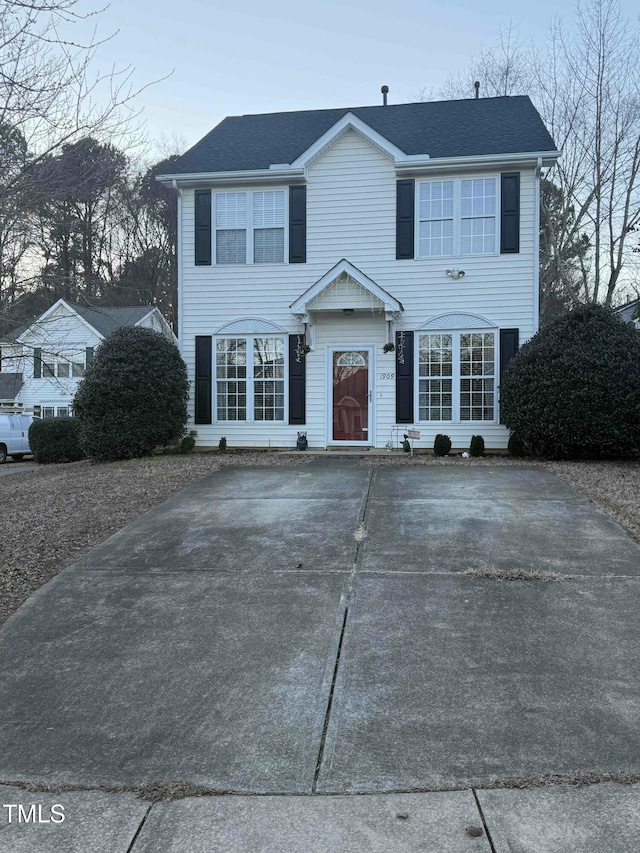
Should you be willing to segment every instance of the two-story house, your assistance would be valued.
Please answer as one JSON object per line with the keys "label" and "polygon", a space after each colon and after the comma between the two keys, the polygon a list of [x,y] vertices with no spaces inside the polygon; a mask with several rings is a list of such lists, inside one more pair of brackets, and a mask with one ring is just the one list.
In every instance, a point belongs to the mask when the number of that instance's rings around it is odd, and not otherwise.
{"label": "two-story house", "polygon": [[140,326],[160,332],[173,342],[177,342],[171,328],[158,309],[151,306],[93,307],[71,303],[61,298],[25,328],[18,330],[2,345],[0,353],[0,403],[34,413],[42,417],[69,416],[72,412],[73,397],[95,350],[109,333],[122,326]]}
{"label": "two-story house", "polygon": [[472,434],[483,434],[487,448],[506,448],[508,433],[500,423],[499,398],[500,375],[519,345],[536,331],[538,324],[539,173],[559,156],[554,144],[529,97],[507,97],[227,117],[158,179],[174,186],[179,197],[179,343],[192,380],[191,416],[200,446],[215,446],[223,435],[231,446],[294,447],[298,431],[306,431],[310,447],[397,445],[408,426],[421,430],[420,446],[431,447],[436,433],[450,434],[454,447],[467,448]]}

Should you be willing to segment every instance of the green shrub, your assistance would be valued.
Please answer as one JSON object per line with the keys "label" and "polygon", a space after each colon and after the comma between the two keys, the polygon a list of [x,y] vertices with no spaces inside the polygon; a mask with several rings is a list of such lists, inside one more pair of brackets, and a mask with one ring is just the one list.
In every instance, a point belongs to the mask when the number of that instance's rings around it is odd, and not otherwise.
{"label": "green shrub", "polygon": [[545,326],[519,350],[506,371],[501,388],[501,420],[533,454],[554,458],[567,458],[638,454],[640,450],[640,336],[633,326],[625,324],[609,309],[598,304],[578,307]]}
{"label": "green shrub", "polygon": [[80,443],[87,455],[98,460],[111,460],[148,455],[156,446],[178,441],[184,436],[187,417],[188,381],[186,367],[175,345],[158,332],[140,327],[124,327],[112,332],[97,349],[84,378],[80,383],[74,401],[74,410],[80,426]]}
{"label": "green shrub", "polygon": [[195,439],[192,435],[188,435],[182,438],[179,449],[181,454],[187,454],[191,453],[196,444]]}
{"label": "green shrub", "polygon": [[480,435],[473,435],[471,441],[469,450],[470,456],[475,457],[479,457],[483,455],[485,450],[485,445],[483,437]]}
{"label": "green shrub", "polygon": [[526,447],[524,441],[516,433],[512,433],[509,438],[508,445],[508,451],[511,456],[516,457],[524,457],[526,454]]}
{"label": "green shrub", "polygon": [[437,456],[446,456],[450,452],[452,444],[449,436],[442,434],[437,434],[434,441],[434,454]]}
{"label": "green shrub", "polygon": [[220,438],[218,448],[220,452],[225,452],[227,449],[227,440],[224,436]]}
{"label": "green shrub", "polygon": [[58,418],[34,419],[29,429],[29,445],[37,463],[55,463],[77,461],[85,457],[80,445],[77,418],[60,417]]}

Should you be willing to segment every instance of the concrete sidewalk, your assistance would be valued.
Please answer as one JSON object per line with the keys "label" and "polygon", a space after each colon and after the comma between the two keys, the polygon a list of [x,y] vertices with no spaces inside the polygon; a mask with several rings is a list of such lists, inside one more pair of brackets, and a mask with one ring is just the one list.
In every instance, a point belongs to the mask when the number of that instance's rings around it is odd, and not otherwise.
{"label": "concrete sidewalk", "polygon": [[[0,782],[42,782],[72,786],[134,788],[151,780],[178,780],[203,787],[211,796],[152,806],[127,794],[73,791],[57,795],[81,821],[101,797],[122,803],[123,819],[102,839],[77,850],[339,850],[628,851],[635,848],[619,841],[637,833],[637,788],[607,783],[580,789],[483,790],[490,782],[573,772],[640,774],[640,670],[637,601],[640,579],[640,549],[603,513],[544,470],[520,468],[372,467],[344,459],[320,459],[300,468],[224,469],[186,489],[97,547],[30,598],[0,631]],[[41,829],[57,844],[62,825],[5,826],[0,812],[0,850],[28,850]],[[466,575],[465,569],[490,567],[562,573],[561,581],[501,582]],[[576,834],[581,827],[607,826],[598,809],[616,817],[616,846],[590,846]],[[10,791],[16,802],[38,803],[49,794]]]}

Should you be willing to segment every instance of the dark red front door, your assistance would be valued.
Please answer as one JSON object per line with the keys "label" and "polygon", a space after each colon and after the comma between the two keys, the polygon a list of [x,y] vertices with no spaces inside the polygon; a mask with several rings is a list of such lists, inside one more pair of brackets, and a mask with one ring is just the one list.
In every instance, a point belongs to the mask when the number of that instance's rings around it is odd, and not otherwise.
{"label": "dark red front door", "polygon": [[369,380],[368,351],[345,350],[333,352],[333,426],[332,437],[335,441],[369,442],[368,431]]}

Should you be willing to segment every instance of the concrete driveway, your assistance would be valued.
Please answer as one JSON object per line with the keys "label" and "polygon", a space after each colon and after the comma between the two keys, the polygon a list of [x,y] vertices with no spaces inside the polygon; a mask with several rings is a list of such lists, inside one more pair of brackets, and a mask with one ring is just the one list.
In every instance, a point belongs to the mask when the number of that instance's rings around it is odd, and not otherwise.
{"label": "concrete driveway", "polygon": [[[0,783],[42,781],[79,786],[136,786],[148,780],[184,780],[217,792],[332,795],[481,787],[494,780],[575,772],[640,771],[640,621],[637,617],[640,576],[640,550],[612,520],[543,469],[470,467],[372,468],[344,458],[289,468],[224,469],[179,493],[103,543],[36,593],[0,631]],[[465,569],[490,567],[562,573],[557,581],[502,582],[464,575]],[[479,820],[480,800],[468,793],[440,795],[442,807],[462,827]],[[175,849],[153,843],[151,818],[134,851]],[[485,792],[486,807],[499,809],[501,792]],[[490,848],[448,846],[440,838],[438,851]],[[395,849],[431,849],[405,846],[393,835]]]}

